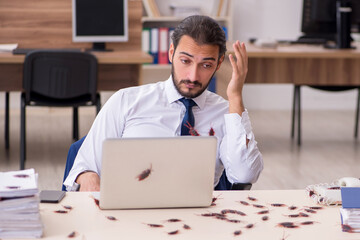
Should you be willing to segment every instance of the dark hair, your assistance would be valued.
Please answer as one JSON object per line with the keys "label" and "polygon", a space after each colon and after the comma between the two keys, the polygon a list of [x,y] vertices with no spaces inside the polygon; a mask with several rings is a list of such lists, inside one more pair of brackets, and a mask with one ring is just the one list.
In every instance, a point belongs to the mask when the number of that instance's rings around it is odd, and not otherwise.
{"label": "dark hair", "polygon": [[215,20],[207,16],[195,15],[183,19],[175,29],[171,37],[174,45],[175,50],[182,36],[187,35],[194,39],[196,43],[201,44],[219,45],[219,59],[225,54],[226,50],[226,38],[225,34],[223,30]]}

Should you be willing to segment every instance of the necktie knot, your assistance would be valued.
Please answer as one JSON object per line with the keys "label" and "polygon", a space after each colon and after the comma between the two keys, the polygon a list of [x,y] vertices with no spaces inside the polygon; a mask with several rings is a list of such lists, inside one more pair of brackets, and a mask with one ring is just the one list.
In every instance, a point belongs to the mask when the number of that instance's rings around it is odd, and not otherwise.
{"label": "necktie knot", "polygon": [[191,108],[197,104],[191,99],[182,98],[178,100],[180,101],[185,105],[186,109]]}

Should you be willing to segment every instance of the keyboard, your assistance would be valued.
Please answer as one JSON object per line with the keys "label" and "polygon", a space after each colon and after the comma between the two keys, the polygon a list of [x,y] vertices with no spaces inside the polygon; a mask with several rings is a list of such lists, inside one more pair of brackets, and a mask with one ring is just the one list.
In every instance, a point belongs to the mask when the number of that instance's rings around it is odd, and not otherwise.
{"label": "keyboard", "polygon": [[[12,51],[12,53],[15,55],[25,55],[30,52],[36,50],[41,50],[41,48],[17,48]],[[79,51],[80,53],[81,49],[77,48],[66,48],[64,49],[51,49],[54,50],[58,50],[71,51],[69,50],[74,51]]]}
{"label": "keyboard", "polygon": [[300,38],[298,39],[289,43],[294,44],[315,44],[313,45],[320,44],[318,45],[324,44],[328,41],[327,40],[322,38]]}

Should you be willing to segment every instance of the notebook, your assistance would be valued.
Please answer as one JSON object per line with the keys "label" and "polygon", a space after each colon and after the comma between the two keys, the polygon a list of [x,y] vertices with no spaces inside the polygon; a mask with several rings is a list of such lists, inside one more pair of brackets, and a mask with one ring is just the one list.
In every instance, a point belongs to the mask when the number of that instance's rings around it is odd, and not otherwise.
{"label": "notebook", "polygon": [[100,209],[126,209],[149,208],[205,207],[211,205],[214,180],[215,164],[217,149],[217,141],[216,137],[204,137],[182,136],[181,137],[161,138],[133,138],[111,139],[105,140],[103,144],[103,148],[100,191]]}

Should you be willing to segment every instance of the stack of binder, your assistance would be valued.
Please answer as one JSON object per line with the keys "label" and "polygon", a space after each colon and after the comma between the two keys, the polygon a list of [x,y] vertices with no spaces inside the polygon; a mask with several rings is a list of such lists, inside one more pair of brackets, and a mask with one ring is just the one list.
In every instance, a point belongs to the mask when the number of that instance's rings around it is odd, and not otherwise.
{"label": "stack of binder", "polygon": [[342,230],[345,232],[360,232],[360,188],[358,187],[342,187],[341,190],[342,204],[342,208],[340,209],[342,224]]}
{"label": "stack of binder", "polygon": [[43,231],[43,225],[41,221],[39,210],[39,197],[37,183],[37,175],[33,169],[27,169],[29,170],[6,172],[0,172],[0,239],[5,238],[41,238]]}

